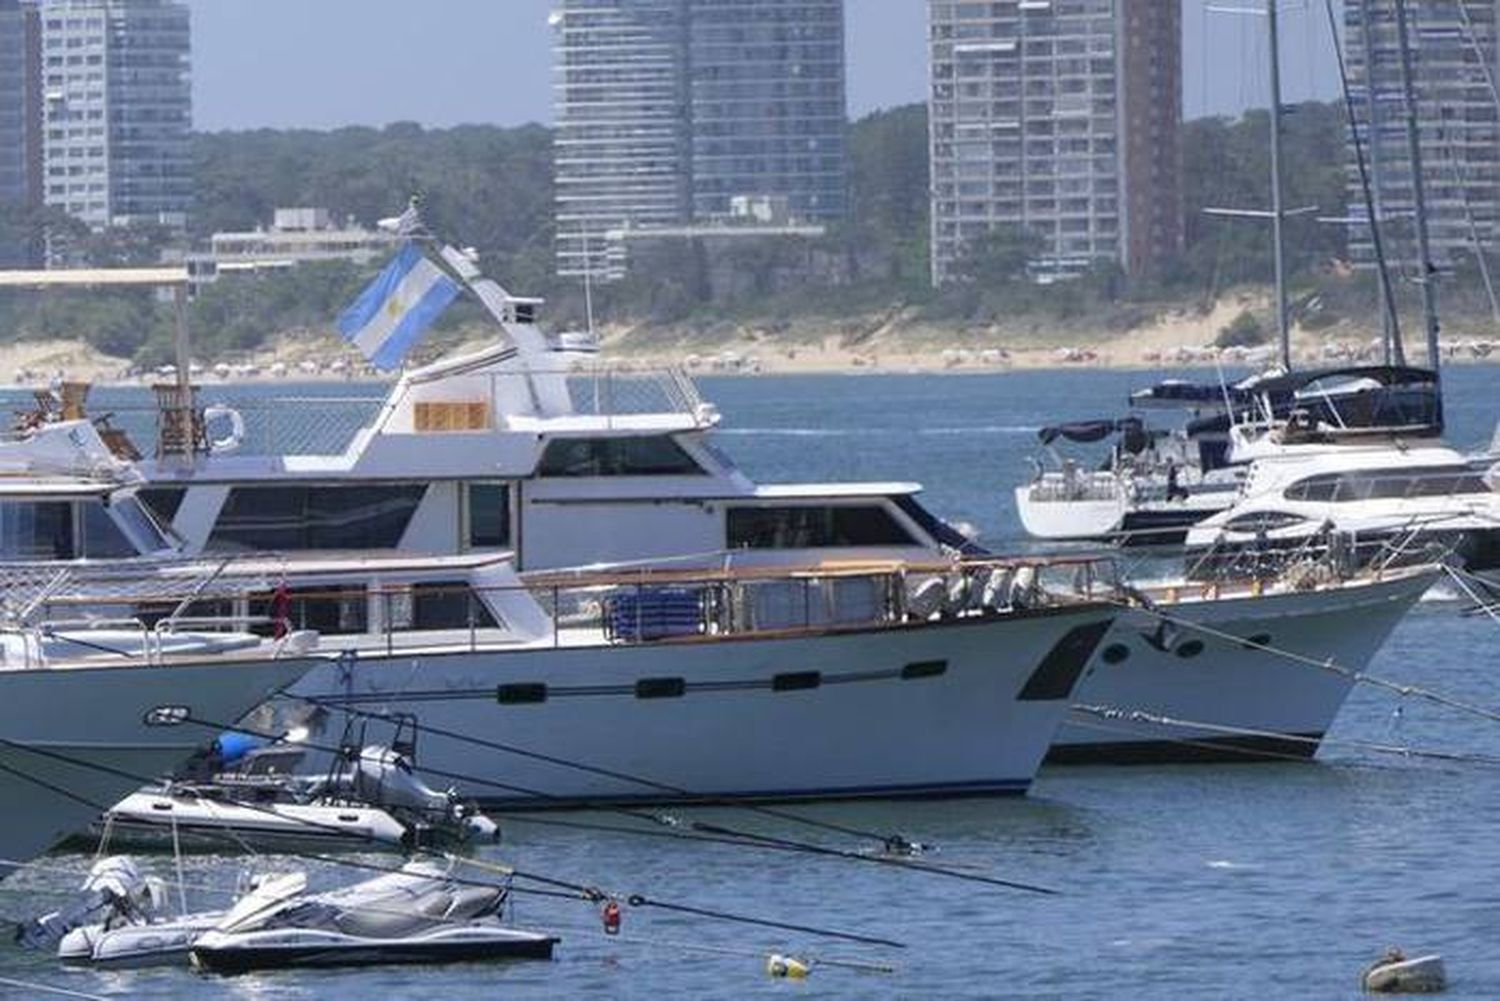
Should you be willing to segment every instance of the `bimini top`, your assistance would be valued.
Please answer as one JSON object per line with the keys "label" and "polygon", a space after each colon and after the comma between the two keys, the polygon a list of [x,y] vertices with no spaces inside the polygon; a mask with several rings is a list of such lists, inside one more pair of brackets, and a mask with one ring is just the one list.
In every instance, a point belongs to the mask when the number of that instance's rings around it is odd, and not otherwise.
{"label": "bimini top", "polygon": [[1150,445],[1151,432],[1147,431],[1140,418],[1129,416],[1117,419],[1107,419],[1073,422],[1044,427],[1038,431],[1038,439],[1045,446],[1060,438],[1077,443],[1091,443],[1100,441],[1113,434],[1120,433],[1122,446],[1127,452],[1138,453]]}
{"label": "bimini top", "polygon": [[[1253,412],[1257,418],[1277,420],[1288,417],[1295,411],[1304,411],[1314,424],[1328,430],[1371,432],[1400,432],[1419,436],[1440,435],[1444,426],[1437,373],[1420,367],[1379,365],[1313,369],[1286,373],[1278,371],[1250,377],[1228,386],[1169,380],[1131,394],[1132,407],[1201,407],[1239,414]],[[1226,422],[1222,415],[1196,422],[1190,433],[1222,429]]]}

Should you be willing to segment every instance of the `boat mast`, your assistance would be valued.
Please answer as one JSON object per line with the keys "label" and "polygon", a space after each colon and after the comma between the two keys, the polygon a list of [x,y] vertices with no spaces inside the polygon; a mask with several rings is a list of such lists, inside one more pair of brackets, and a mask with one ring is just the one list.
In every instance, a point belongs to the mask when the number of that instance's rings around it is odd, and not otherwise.
{"label": "boat mast", "polygon": [[[1365,97],[1369,159],[1369,178],[1366,186],[1367,208],[1371,218],[1372,243],[1378,248],[1380,239],[1378,227],[1383,218],[1383,193],[1380,146],[1380,127],[1375,74],[1374,30],[1371,21],[1370,0],[1359,0],[1361,30],[1365,72]],[[1383,258],[1376,263],[1381,270],[1379,293],[1382,328],[1383,359],[1385,364],[1405,364],[1403,347],[1396,329],[1396,316],[1388,293],[1385,263]],[[1359,141],[1357,122],[1350,121],[1356,147]],[[1342,73],[1342,53],[1340,53],[1341,74],[1347,96],[1347,76]],[[1333,45],[1338,52],[1338,40],[1335,32]]]}
{"label": "boat mast", "polygon": [[1270,155],[1272,179],[1272,217],[1276,315],[1282,367],[1289,372],[1292,368],[1292,363],[1285,270],[1283,225],[1285,216],[1283,205],[1283,184],[1281,168],[1281,95],[1277,0],[1266,0],[1266,13],[1268,24],[1270,67]]}
{"label": "boat mast", "polygon": [[1413,85],[1406,0],[1394,0],[1405,110],[1406,130],[1412,185],[1422,294],[1429,366],[1437,375],[1440,363],[1439,334],[1435,281],[1436,270],[1432,262],[1427,221],[1421,147],[1415,94]]}

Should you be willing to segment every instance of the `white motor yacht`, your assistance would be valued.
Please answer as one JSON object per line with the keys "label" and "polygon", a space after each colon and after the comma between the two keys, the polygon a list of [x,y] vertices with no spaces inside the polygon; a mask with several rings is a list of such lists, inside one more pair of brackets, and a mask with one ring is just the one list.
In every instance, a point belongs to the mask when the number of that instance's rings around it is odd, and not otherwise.
{"label": "white motor yacht", "polygon": [[1225,572],[1246,574],[1268,562],[1287,562],[1329,546],[1336,537],[1348,545],[1345,558],[1364,563],[1397,547],[1420,559],[1431,559],[1434,546],[1448,551],[1474,573],[1500,571],[1500,495],[1464,454],[1440,445],[1384,441],[1324,450],[1288,449],[1259,457],[1250,466],[1242,493],[1232,507],[1192,527],[1185,545],[1194,576]]}
{"label": "white motor yacht", "polygon": [[[1171,380],[1131,394],[1131,406],[1138,409],[1173,407],[1188,409],[1192,416],[1183,428],[1171,431],[1149,430],[1139,417],[1055,425],[1039,432],[1047,462],[1039,461],[1032,482],[1016,488],[1015,499],[1024,529],[1042,539],[1111,541],[1126,545],[1178,545],[1185,541],[1191,527],[1230,508],[1244,495],[1248,464],[1258,456],[1314,453],[1396,438],[1411,443],[1431,442],[1441,435],[1443,424],[1436,379],[1430,370],[1396,366],[1361,366],[1282,374],[1274,372],[1215,387]],[[1112,435],[1117,439],[1101,465],[1093,470],[1055,450],[1057,440],[1089,444]]]}
{"label": "white motor yacht", "polygon": [[[413,717],[424,741],[416,770],[485,805],[541,806],[635,800],[660,801],[1023,793],[1046,752],[1082,672],[1118,611],[1108,565],[1087,557],[1023,561],[991,559],[845,562],[726,570],[552,571],[518,575],[509,560],[493,553],[437,557],[384,552],[150,565],[137,597],[117,581],[114,593],[56,587],[40,603],[38,614],[66,619],[139,617],[182,626],[317,633],[322,664],[289,692],[322,710],[307,746],[335,747],[346,714]],[[230,726],[229,716],[200,724]]]}

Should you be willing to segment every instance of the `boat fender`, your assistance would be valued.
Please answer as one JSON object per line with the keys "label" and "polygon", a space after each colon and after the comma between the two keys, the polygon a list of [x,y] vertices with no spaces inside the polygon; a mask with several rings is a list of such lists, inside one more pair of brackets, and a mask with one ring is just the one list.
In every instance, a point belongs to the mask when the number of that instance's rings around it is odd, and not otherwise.
{"label": "boat fender", "polygon": [[621,908],[617,900],[611,899],[606,901],[602,908],[601,915],[604,933],[608,935],[618,935],[620,931],[622,920]]}
{"label": "boat fender", "polygon": [[773,953],[768,956],[766,966],[767,973],[772,977],[792,979],[804,979],[810,974],[810,965],[805,961],[789,956]]}
{"label": "boat fender", "polygon": [[989,574],[981,593],[981,602],[984,607],[1000,610],[1008,600],[1010,578],[1010,572],[997,566]]}
{"label": "boat fender", "polygon": [[238,450],[244,439],[246,431],[244,419],[239,410],[220,404],[215,404],[205,408],[203,412],[203,420],[205,428],[212,423],[221,420],[227,421],[229,426],[228,433],[221,437],[208,439],[209,454],[228,454]]}

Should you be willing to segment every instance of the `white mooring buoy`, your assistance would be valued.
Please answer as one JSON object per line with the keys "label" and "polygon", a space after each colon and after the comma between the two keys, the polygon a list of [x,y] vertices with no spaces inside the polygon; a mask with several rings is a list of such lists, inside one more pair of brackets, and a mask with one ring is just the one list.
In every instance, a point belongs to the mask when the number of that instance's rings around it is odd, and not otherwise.
{"label": "white mooring buoy", "polygon": [[1447,985],[1445,968],[1441,955],[1433,954],[1409,958],[1398,948],[1392,947],[1363,973],[1361,984],[1364,990],[1371,993],[1436,993],[1444,991]]}

